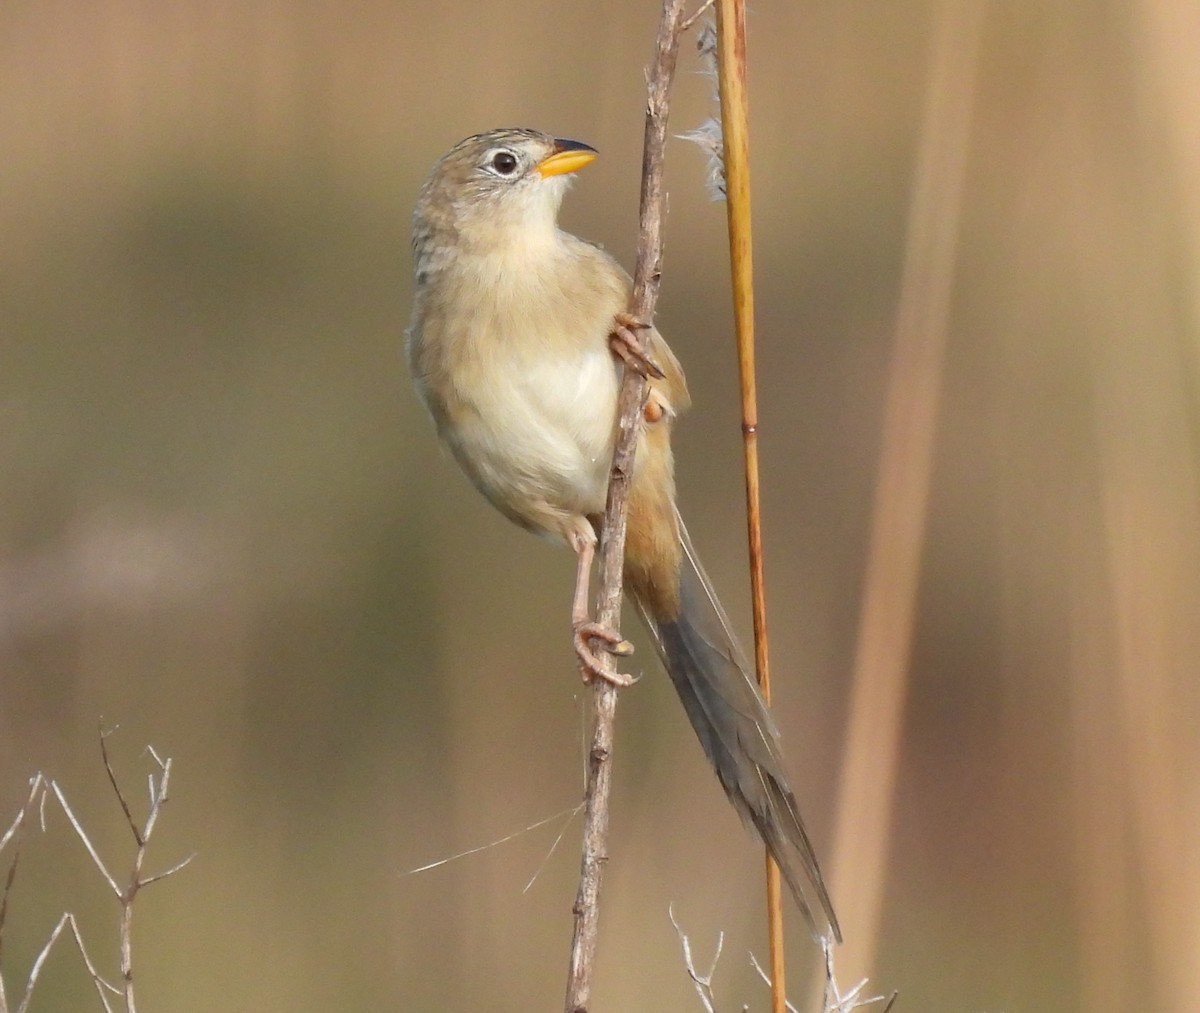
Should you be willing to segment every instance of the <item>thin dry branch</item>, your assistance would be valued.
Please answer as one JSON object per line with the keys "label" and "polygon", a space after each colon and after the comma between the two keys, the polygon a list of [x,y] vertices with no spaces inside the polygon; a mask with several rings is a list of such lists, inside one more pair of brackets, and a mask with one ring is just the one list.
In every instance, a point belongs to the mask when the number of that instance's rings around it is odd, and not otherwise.
{"label": "thin dry branch", "polygon": [[98,971],[87,950],[73,912],[66,912],[62,916],[34,960],[27,980],[25,993],[16,1013],[26,1013],[30,1003],[35,986],[45,961],[64,928],[70,926],[73,939],[87,969],[101,1004],[107,1013],[114,1013],[105,992],[120,996],[121,990],[104,979]]}
{"label": "thin dry branch", "polygon": [[25,802],[20,808],[9,827],[0,838],[0,854],[11,842],[15,841],[13,857],[6,875],[3,890],[0,894],[0,1013],[8,1013],[9,1007],[2,974],[4,930],[6,924],[8,911],[8,902],[18,869],[22,842],[26,825],[35,802],[39,802],[45,796],[45,778],[38,772],[30,781],[29,793]]}
{"label": "thin dry branch", "polygon": [[107,752],[106,739],[120,727],[116,726],[107,731],[100,729],[100,745],[104,767],[111,786],[125,815],[127,823],[134,837],[136,844],[140,847],[144,842],[135,822],[130,809],[119,786]]}
{"label": "thin dry branch", "polygon": [[716,0],[705,0],[698,9],[685,19],[681,26],[681,32],[685,32],[689,29],[705,14],[712,8]]}
{"label": "thin dry branch", "polygon": [[[105,980],[99,973],[86,948],[74,915],[65,911],[34,958],[25,982],[25,987],[14,1013],[27,1013],[34,991],[47,957],[66,927],[70,927],[73,938],[106,1013],[113,1013],[105,992],[120,995],[121,991]],[[45,830],[44,806],[48,790],[53,785],[40,772],[31,778],[29,794],[7,830],[0,838],[0,853],[12,842],[16,842],[14,852],[0,897],[0,943],[8,914],[8,903],[18,868],[24,831],[36,807],[41,829]],[[0,960],[0,1013],[9,1013],[10,1009],[2,971],[4,963]],[[0,945],[0,959],[4,955]]]}
{"label": "thin dry branch", "polygon": [[[834,968],[833,951],[834,941],[827,937],[822,940],[822,949],[824,957],[824,989],[821,1007],[822,1013],[849,1013],[882,1002],[886,1003],[879,1013],[890,1013],[899,994],[894,991],[891,996],[879,996],[863,997],[862,994],[867,984],[867,978],[862,979],[847,992],[843,993],[837,983]],[[750,956],[751,964],[764,982],[773,988],[773,983],[769,975],[762,967],[752,952]],[[798,1008],[790,1002],[786,1002],[785,1009],[790,1013],[799,1013]]]}
{"label": "thin dry branch", "polygon": [[669,908],[667,912],[679,938],[684,957],[686,971],[707,1013],[716,1013],[714,992],[712,982],[723,948],[724,932],[719,932],[714,954],[707,971],[702,974],[695,967],[689,938],[680,926],[674,916],[673,909]]}
{"label": "thin dry branch", "polygon": [[[45,777],[39,773],[30,779],[30,790],[26,802],[22,805],[13,821],[0,839],[0,852],[2,852],[9,842],[21,832],[34,803],[42,795],[45,784]],[[0,929],[3,925],[3,919],[0,917]]]}
{"label": "thin dry branch", "polygon": [[114,895],[120,900],[122,892],[115,879],[108,870],[66,799],[65,795],[57,782],[51,781],[50,786],[77,835],[92,859],[95,865],[108,884]]}
{"label": "thin dry branch", "polygon": [[[31,779],[29,795],[13,822],[0,839],[0,852],[15,839],[17,846],[0,899],[0,943],[8,910],[8,901],[19,858],[21,835],[36,805],[45,831],[44,806],[47,794],[57,799],[72,828],[117,899],[121,909],[119,939],[121,984],[117,987],[103,978],[88,952],[73,912],[64,912],[36,956],[26,979],[23,996],[14,1013],[26,1013],[47,957],[68,926],[105,1013],[113,1013],[108,994],[122,997],[126,1013],[136,1013],[132,953],[132,918],[136,897],[143,887],[169,877],[191,862],[193,855],[158,874],[143,875],[148,844],[167,799],[171,768],[171,758],[162,759],[151,747],[147,749],[159,770],[148,776],[149,808],[144,822],[139,826],[126,799],[109,759],[105,742],[108,733],[101,731],[101,751],[106,773],[136,843],[133,867],[126,885],[122,887],[109,871],[58,784],[40,774]],[[0,1013],[10,1012],[0,964]]]}
{"label": "thin dry branch", "polygon": [[[574,908],[574,928],[565,1005],[566,1013],[583,1013],[588,1009],[598,936],[599,898],[603,867],[606,861],[612,772],[612,751],[617,693],[614,684],[598,678],[593,685],[594,720],[589,753],[580,878]],[[684,18],[684,0],[664,0],[653,63],[648,78],[640,211],[640,227],[631,310],[636,319],[651,321],[660,285],[664,210],[663,165],[670,94]],[[626,367],[618,404],[618,431],[605,514],[599,574],[601,586],[596,620],[604,627],[618,629],[622,599],[622,576],[629,488],[646,391],[645,379]]]}

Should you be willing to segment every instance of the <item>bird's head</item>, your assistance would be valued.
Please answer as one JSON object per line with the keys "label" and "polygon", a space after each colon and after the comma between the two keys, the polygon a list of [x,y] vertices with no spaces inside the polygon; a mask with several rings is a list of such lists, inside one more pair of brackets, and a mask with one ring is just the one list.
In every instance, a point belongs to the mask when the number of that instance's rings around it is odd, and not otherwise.
{"label": "bird's head", "polygon": [[415,211],[413,240],[419,275],[438,266],[440,249],[449,248],[462,252],[550,240],[555,236],[557,211],[573,173],[593,161],[597,152],[588,145],[528,129],[497,129],[469,137],[456,145],[435,166],[421,189]]}

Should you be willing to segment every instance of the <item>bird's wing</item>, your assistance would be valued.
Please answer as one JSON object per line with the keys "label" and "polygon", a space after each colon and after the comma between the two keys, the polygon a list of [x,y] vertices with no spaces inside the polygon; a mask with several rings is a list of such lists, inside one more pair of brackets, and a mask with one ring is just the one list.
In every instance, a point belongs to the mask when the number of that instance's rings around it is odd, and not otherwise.
{"label": "bird's wing", "polygon": [[661,388],[676,415],[690,407],[691,400],[682,366],[670,347],[657,329],[653,327],[646,332],[650,357],[661,367],[665,375],[663,379],[652,381],[652,387]]}

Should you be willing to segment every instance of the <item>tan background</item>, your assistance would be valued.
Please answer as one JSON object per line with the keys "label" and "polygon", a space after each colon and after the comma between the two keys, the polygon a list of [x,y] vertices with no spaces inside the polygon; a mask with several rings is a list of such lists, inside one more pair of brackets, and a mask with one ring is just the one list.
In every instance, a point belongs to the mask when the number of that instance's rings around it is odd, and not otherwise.
{"label": "tan background", "polygon": [[[575,804],[581,783],[582,698],[565,635],[572,560],[495,516],[442,455],[411,392],[400,349],[409,307],[408,214],[431,162],[463,135],[497,125],[533,125],[592,142],[603,154],[568,198],[564,224],[628,259],[634,240],[643,79],[658,10],[651,4],[14,2],[0,10],[0,814],[13,811],[33,770],[58,776],[105,853],[123,870],[129,843],[96,756],[96,723],[120,723],[113,754],[136,792],[144,742],[175,758],[175,793],[150,856],[155,868],[198,850],[195,865],[139,900],[135,956],[145,1010],[546,1010],[562,1001],[578,824],[523,894],[557,833],[553,825],[427,874],[404,870],[495,839]],[[865,969],[909,1011],[1194,1009],[1197,941],[1198,408],[1196,267],[1200,228],[1195,9],[1165,2],[992,5],[983,24],[908,698],[878,964]],[[780,720],[806,814],[828,864],[886,386],[937,7],[926,4],[755,3],[750,28],[766,530]],[[615,822],[596,1009],[696,1010],[666,911],[671,902],[702,956],[727,932],[717,990],[726,1010],[766,1004],[745,952],[764,953],[757,849],[728,810],[642,637],[647,679],[621,702]],[[671,214],[660,324],[687,365],[698,407],[678,434],[681,498],[698,544],[741,630],[748,629],[722,208],[705,201],[700,153],[679,142],[670,149]],[[99,959],[112,969],[116,908],[56,814],[46,835],[29,841],[8,915],[3,963],[11,994],[60,909],[77,909]],[[92,1009],[79,962],[64,949],[51,959],[35,1010]],[[676,92],[675,128],[696,126],[709,104],[689,53]],[[799,983],[811,952],[798,926],[790,938]]]}

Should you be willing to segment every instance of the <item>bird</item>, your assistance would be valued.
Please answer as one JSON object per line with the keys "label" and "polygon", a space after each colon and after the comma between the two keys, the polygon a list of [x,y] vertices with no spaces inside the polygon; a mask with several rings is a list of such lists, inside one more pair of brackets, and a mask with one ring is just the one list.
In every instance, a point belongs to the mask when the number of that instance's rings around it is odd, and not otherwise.
{"label": "bird", "polygon": [[630,653],[629,641],[589,619],[589,573],[601,530],[616,429],[616,409],[622,368],[627,364],[647,377],[648,392],[630,488],[623,580],[647,627],[701,745],[737,815],[760,834],[815,936],[841,938],[837,917],[786,773],[776,727],[677,509],[671,431],[691,402],[682,366],[656,327],[628,315],[632,280],[608,252],[557,227],[560,204],[576,173],[598,157],[592,146],[523,127],[481,132],[458,143],[436,163],[419,191],[413,215],[414,305],[405,347],[414,384],[441,438],[466,476],[501,513],[523,528],[566,544],[576,555],[576,580],[571,609],[572,640],[585,679],[606,678],[625,686],[633,679],[604,670],[596,652]]}

